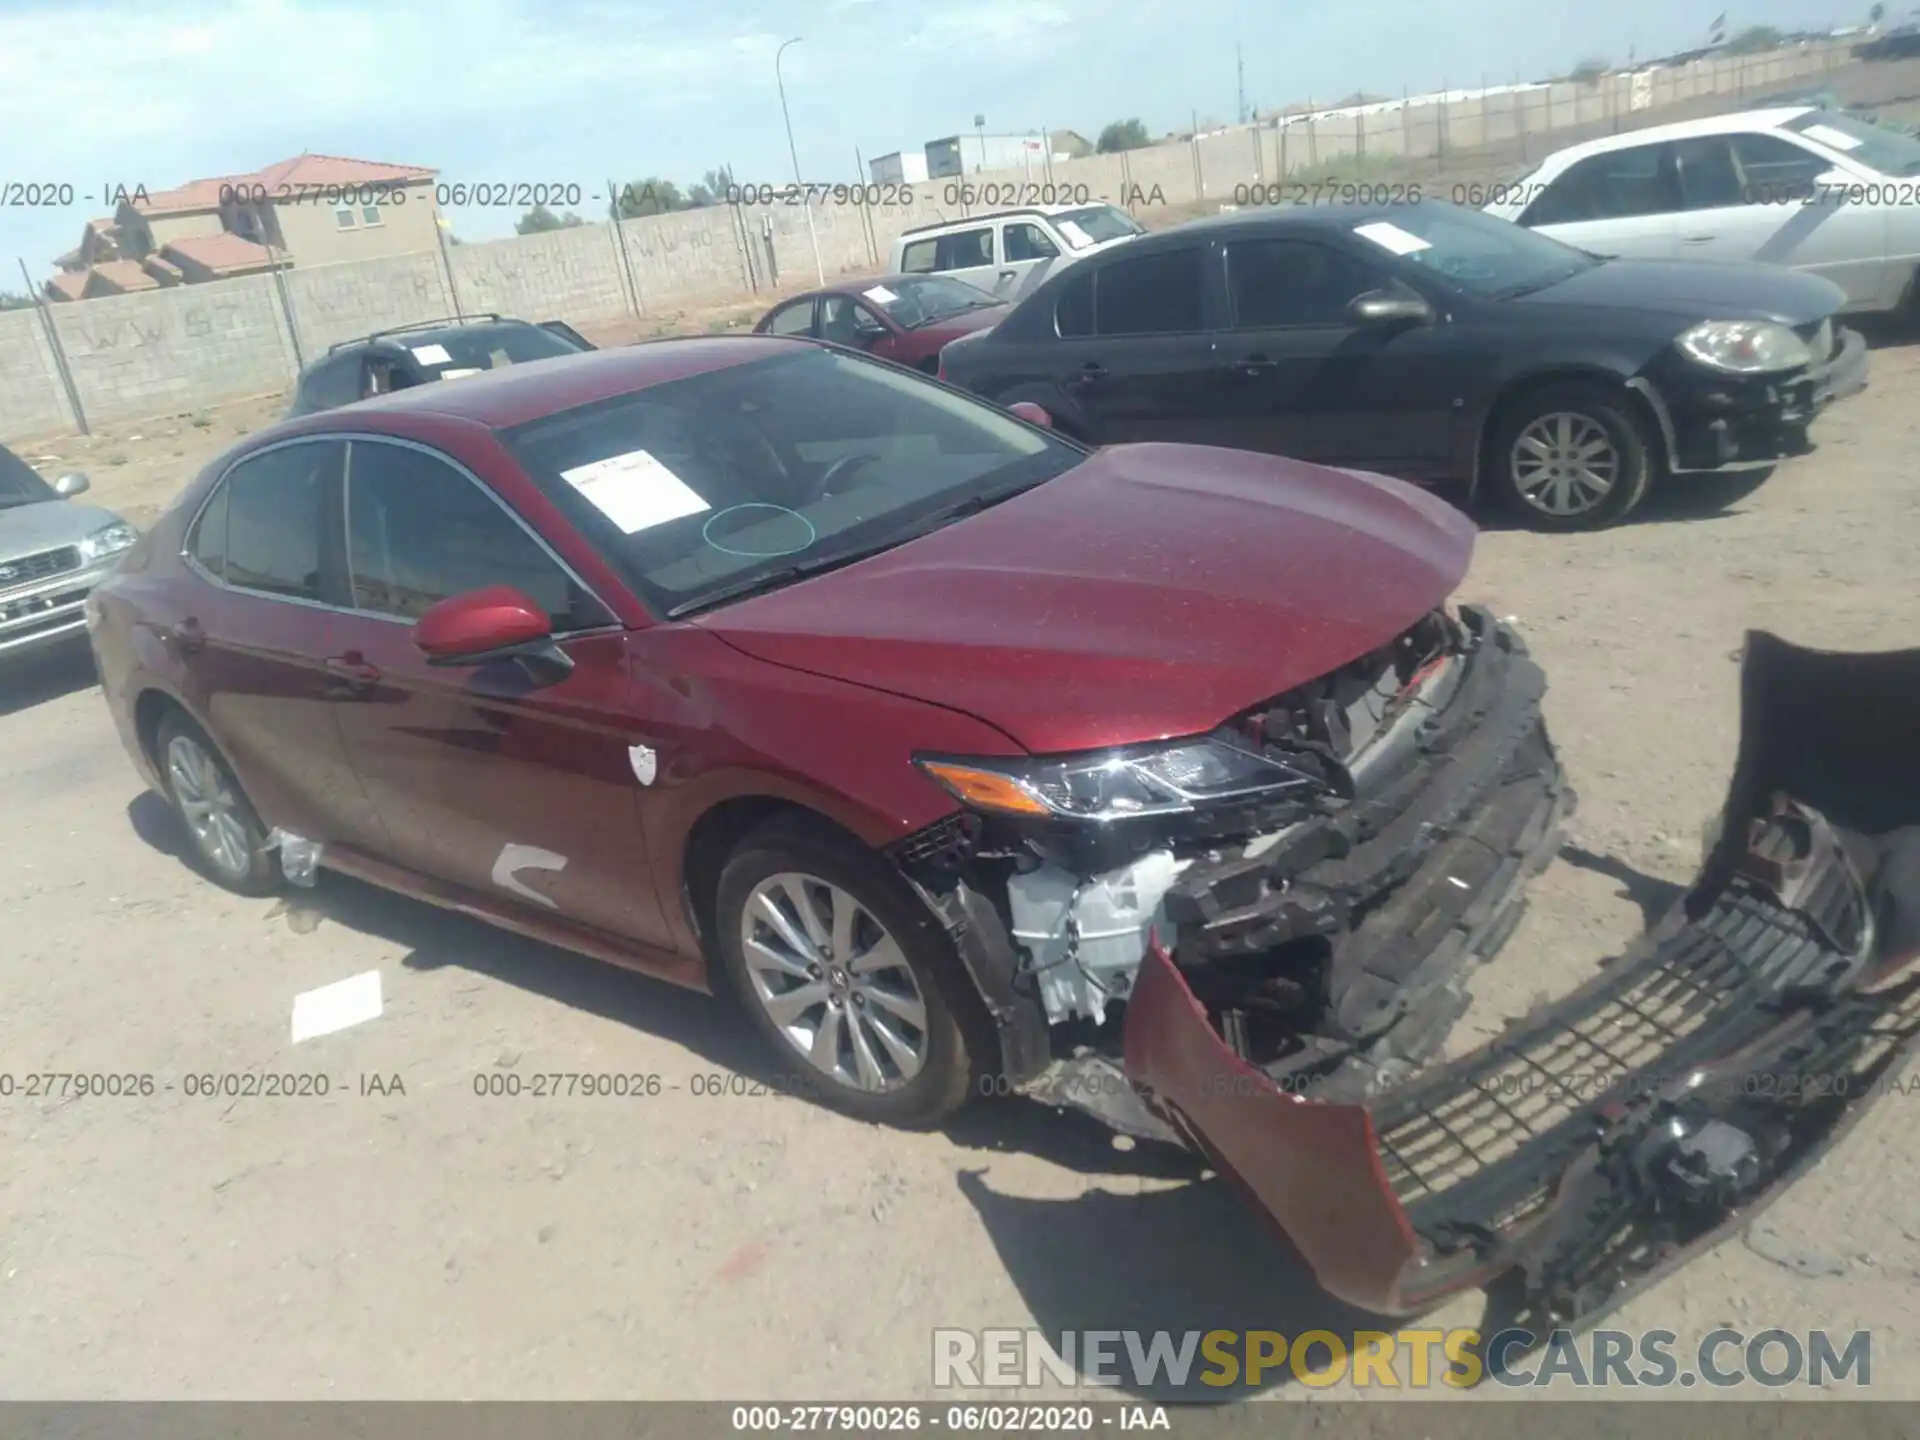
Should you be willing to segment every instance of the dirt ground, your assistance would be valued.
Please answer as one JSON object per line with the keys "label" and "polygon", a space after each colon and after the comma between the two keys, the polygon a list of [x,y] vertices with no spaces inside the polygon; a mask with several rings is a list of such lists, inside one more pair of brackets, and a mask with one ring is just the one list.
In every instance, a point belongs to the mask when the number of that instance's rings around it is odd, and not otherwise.
{"label": "dirt ground", "polygon": [[[292,904],[238,900],[198,880],[178,858],[163,806],[140,789],[79,656],[16,668],[0,693],[0,794],[12,838],[0,851],[0,1072],[150,1072],[176,1087],[150,1098],[0,1103],[0,1397],[899,1398],[931,1394],[931,1327],[1350,1329],[1364,1322],[1319,1297],[1222,1182],[1153,1147],[1118,1150],[1094,1125],[1017,1101],[980,1105],[943,1134],[908,1135],[860,1125],[791,1098],[701,1094],[702,1077],[761,1073],[748,1034],[724,1006],[328,876]],[[1583,800],[1565,856],[1536,884],[1534,910],[1482,985],[1487,1014],[1509,1013],[1619,950],[1690,875],[1734,756],[1737,650],[1749,626],[1818,646],[1864,649],[1914,644],[1920,610],[1911,571],[1920,344],[1877,349],[1872,388],[1820,422],[1817,450],[1728,507],[1700,486],[1657,500],[1641,522],[1595,536],[1486,532],[1464,593],[1517,618],[1550,672],[1549,719]],[[1920,1396],[1920,1157],[1909,1098],[1894,1094],[1764,1219],[1757,1239],[1732,1241],[1657,1287],[1612,1322],[1697,1336],[1716,1326],[1872,1328],[1875,1396]],[[91,470],[100,502],[146,519],[206,456],[273,411],[255,404],[63,447],[59,459]],[[294,994],[372,969],[382,975],[385,1013],[337,1036],[289,1044]],[[659,1074],[663,1093],[649,1100],[481,1098],[474,1078],[545,1071]],[[181,1076],[244,1070],[328,1074],[327,1098],[188,1099]],[[398,1080],[405,1093],[361,1094],[362,1075]],[[1440,1322],[1472,1323],[1478,1304],[1463,1299]]]}

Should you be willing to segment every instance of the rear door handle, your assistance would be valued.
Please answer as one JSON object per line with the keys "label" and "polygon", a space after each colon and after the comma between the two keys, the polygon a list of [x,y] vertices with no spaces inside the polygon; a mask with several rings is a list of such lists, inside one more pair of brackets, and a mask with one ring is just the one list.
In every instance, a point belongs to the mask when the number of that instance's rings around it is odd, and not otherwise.
{"label": "rear door handle", "polygon": [[1110,373],[1104,366],[1094,361],[1089,361],[1082,366],[1078,379],[1083,382],[1092,382],[1102,380],[1108,377]]}
{"label": "rear door handle", "polygon": [[1680,237],[1683,244],[1701,244],[1710,243],[1718,237],[1712,234],[1698,234],[1696,235],[1687,235]]}
{"label": "rear door handle", "polygon": [[1244,375],[1256,375],[1269,372],[1277,367],[1277,362],[1265,355],[1256,353],[1233,362],[1231,367],[1236,373]]}
{"label": "rear door handle", "polygon": [[381,673],[377,667],[365,661],[358,651],[352,651],[340,656],[330,657],[323,662],[328,675],[328,692],[337,696],[362,696],[379,684]]}
{"label": "rear door handle", "polygon": [[204,650],[206,642],[205,631],[198,619],[190,616],[186,618],[174,629],[173,637],[177,650],[183,654],[195,654]]}

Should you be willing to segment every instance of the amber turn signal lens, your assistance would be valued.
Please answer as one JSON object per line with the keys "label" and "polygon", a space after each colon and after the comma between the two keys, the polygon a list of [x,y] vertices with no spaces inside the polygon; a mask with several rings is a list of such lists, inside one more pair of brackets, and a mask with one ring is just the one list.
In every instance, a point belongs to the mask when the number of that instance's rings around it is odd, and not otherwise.
{"label": "amber turn signal lens", "polygon": [[922,768],[965,803],[986,810],[1034,816],[1045,816],[1051,813],[1046,806],[1007,776],[990,771],[944,762],[921,761]]}

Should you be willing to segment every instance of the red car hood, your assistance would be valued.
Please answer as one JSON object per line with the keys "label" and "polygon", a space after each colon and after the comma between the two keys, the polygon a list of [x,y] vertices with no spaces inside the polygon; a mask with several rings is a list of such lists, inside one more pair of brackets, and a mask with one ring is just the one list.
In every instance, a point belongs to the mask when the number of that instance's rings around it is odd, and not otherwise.
{"label": "red car hood", "polygon": [[698,622],[744,652],[768,661],[943,705],[983,719],[1035,753],[1072,751],[1201,732],[1264,699],[1320,676],[1388,641],[1450,595],[1466,570],[1476,532],[1471,522],[1444,501],[1398,481],[1244,452],[1161,443],[1103,449],[1066,474],[979,514],[864,561],[718,610]]}
{"label": "red car hood", "polygon": [[917,338],[931,338],[942,344],[966,335],[990,328],[1006,316],[1011,306],[1004,304],[958,314],[907,332]]}

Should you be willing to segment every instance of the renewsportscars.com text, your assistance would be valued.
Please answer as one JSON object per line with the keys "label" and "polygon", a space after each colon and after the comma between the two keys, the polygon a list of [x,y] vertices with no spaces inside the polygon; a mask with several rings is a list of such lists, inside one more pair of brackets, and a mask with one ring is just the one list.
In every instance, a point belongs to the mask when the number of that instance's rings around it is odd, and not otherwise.
{"label": "renewsportscars.com text", "polygon": [[1674,1331],[1555,1330],[1543,1336],[1519,1327],[1492,1332],[1432,1328],[1353,1332],[1349,1337],[1318,1329],[1290,1336],[1277,1331],[1069,1331],[1053,1336],[1036,1329],[934,1330],[932,1383],[940,1389],[1002,1389],[1021,1386],[1252,1387],[1290,1381],[1317,1388],[1349,1383],[1360,1389],[1470,1388],[1488,1381],[1514,1387],[1604,1388],[1850,1386],[1871,1385],[1871,1332],[1769,1329],[1747,1332],[1722,1327],[1686,1342]]}

